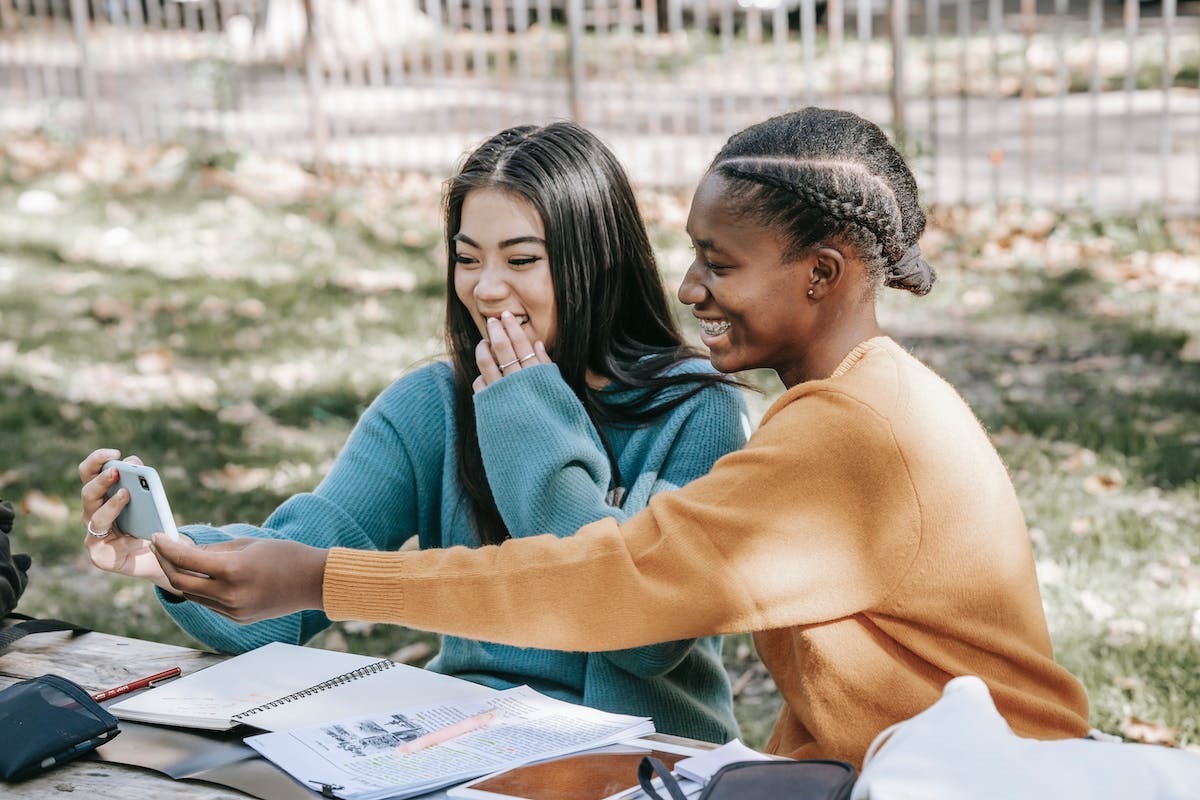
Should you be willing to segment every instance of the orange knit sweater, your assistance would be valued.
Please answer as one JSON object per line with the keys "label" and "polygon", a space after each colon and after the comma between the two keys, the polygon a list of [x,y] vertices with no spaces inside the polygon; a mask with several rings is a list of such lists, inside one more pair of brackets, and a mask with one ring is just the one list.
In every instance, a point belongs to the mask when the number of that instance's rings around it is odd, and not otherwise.
{"label": "orange knit sweater", "polygon": [[891,340],[880,336],[858,346],[829,379],[806,382],[787,391],[773,404],[745,448],[722,458],[707,476],[651,500],[649,507],[620,526],[612,518],[589,525],[574,537],[539,536],[485,548],[399,553],[331,550],[323,587],[325,611],[334,619],[374,620],[515,645],[572,650],[608,650],[707,634],[754,631],[756,645],[785,702],[767,750],[798,757],[841,758],[858,766],[877,732],[932,705],[949,679],[974,674],[985,680],[1000,711],[1018,735],[1045,739],[1084,736],[1088,726],[1088,703],[1081,683],[1054,662],[1026,528],[1010,478],[982,426],[954,389]]}

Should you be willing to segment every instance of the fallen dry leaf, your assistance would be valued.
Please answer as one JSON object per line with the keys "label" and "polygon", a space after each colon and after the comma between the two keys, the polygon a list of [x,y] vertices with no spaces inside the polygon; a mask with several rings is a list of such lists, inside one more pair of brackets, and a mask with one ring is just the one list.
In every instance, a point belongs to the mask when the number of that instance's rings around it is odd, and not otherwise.
{"label": "fallen dry leaf", "polygon": [[147,375],[164,375],[169,373],[173,370],[174,356],[173,351],[162,347],[138,352],[135,357],[135,367],[140,374]]}
{"label": "fallen dry leaf", "polygon": [[34,489],[26,493],[21,502],[21,507],[24,512],[31,515],[53,520],[65,520],[69,515],[69,509],[67,505],[60,497],[47,495],[38,490]]}
{"label": "fallen dry leaf", "polygon": [[1101,622],[1106,621],[1112,618],[1116,611],[1115,607],[1106,600],[1095,593],[1087,590],[1079,592],[1078,597],[1080,603],[1092,618]]}
{"label": "fallen dry leaf", "polygon": [[210,489],[239,493],[253,491],[263,486],[271,478],[271,470],[264,468],[249,468],[233,464],[228,464],[219,472],[211,471],[200,474],[200,480],[202,485]]}
{"label": "fallen dry leaf", "polygon": [[1180,352],[1179,357],[1182,361],[1195,363],[1200,361],[1200,335],[1192,335],[1186,341]]}
{"label": "fallen dry leaf", "polygon": [[135,312],[132,306],[126,301],[102,294],[93,301],[91,312],[93,317],[102,322],[113,322],[133,317]]}
{"label": "fallen dry leaf", "polygon": [[1145,687],[1144,681],[1138,676],[1126,676],[1121,678],[1117,682],[1117,686],[1125,692],[1143,691]]}
{"label": "fallen dry leaf", "polygon": [[1172,746],[1176,744],[1177,731],[1172,728],[1161,723],[1145,720],[1132,715],[1126,717],[1122,722],[1120,728],[1121,732],[1126,738],[1136,742]]}
{"label": "fallen dry leaf", "polygon": [[1062,465],[1063,470],[1074,473],[1080,471],[1086,467],[1092,466],[1096,463],[1097,459],[1096,453],[1085,448],[1078,448],[1065,459]]}
{"label": "fallen dry leaf", "polygon": [[1058,583],[1063,579],[1063,568],[1055,562],[1047,559],[1041,559],[1036,562],[1036,571],[1040,583],[1044,585],[1050,585]]}
{"label": "fallen dry leaf", "polygon": [[1089,475],[1083,482],[1083,487],[1088,493],[1098,496],[1107,495],[1117,491],[1125,485],[1124,476],[1117,469],[1110,469],[1105,471]]}
{"label": "fallen dry leaf", "polygon": [[321,646],[324,649],[341,652],[348,652],[349,646],[345,636],[341,630],[335,627],[328,629],[324,636]]}
{"label": "fallen dry leaf", "polygon": [[1145,637],[1147,630],[1147,624],[1142,620],[1126,618],[1110,620],[1107,625],[1107,633],[1105,640],[1108,645],[1115,647],[1122,647],[1133,643]]}
{"label": "fallen dry leaf", "polygon": [[416,288],[418,281],[416,275],[410,271],[402,268],[384,270],[370,269],[346,269],[339,272],[333,279],[334,284],[344,289],[365,293],[375,293],[392,291],[409,292]]}
{"label": "fallen dry leaf", "polygon": [[240,316],[245,318],[258,319],[263,317],[266,313],[267,309],[265,304],[257,298],[248,298],[240,301],[235,308],[235,313]]}
{"label": "fallen dry leaf", "polygon": [[217,412],[217,417],[221,422],[246,426],[263,424],[269,422],[271,418],[250,401],[244,401],[223,407]]}
{"label": "fallen dry leaf", "polygon": [[432,649],[428,643],[418,641],[403,647],[393,653],[389,656],[389,660],[399,663],[411,664],[429,657],[432,653]]}

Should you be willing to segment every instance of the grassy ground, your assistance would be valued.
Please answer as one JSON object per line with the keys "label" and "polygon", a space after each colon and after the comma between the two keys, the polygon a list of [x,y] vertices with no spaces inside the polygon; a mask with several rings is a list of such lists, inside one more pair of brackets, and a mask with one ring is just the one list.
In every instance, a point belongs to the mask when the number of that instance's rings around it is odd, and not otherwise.
{"label": "grassy ground", "polygon": [[[397,374],[438,353],[442,299],[437,182],[425,179],[320,180],[293,168],[251,157],[168,148],[131,151],[98,141],[79,151],[30,138],[0,143],[0,423],[6,456],[0,464],[0,494],[20,503],[15,547],[36,559],[22,612],[73,619],[101,630],[190,644],[160,610],[146,585],[95,572],[83,554],[76,464],[94,446],[115,446],[159,466],[181,521],[260,521],[283,497],[316,484],[367,402]],[[1164,221],[1157,214],[1116,221],[1007,208],[935,214],[924,244],[943,279],[930,297],[886,296],[881,309],[886,328],[959,387],[987,425],[1012,472],[1027,513],[1057,655],[1089,687],[1095,727],[1135,739],[1200,744],[1200,566],[1197,562],[1200,475],[1200,224]],[[733,637],[725,650],[747,742],[763,743],[779,700],[746,637]],[[386,626],[344,624],[323,634],[317,643],[423,662],[437,645],[429,635]],[[643,192],[642,199],[672,289],[689,258],[682,232],[687,198]],[[750,400],[759,414],[780,389],[771,377],[755,374],[765,393]]]}

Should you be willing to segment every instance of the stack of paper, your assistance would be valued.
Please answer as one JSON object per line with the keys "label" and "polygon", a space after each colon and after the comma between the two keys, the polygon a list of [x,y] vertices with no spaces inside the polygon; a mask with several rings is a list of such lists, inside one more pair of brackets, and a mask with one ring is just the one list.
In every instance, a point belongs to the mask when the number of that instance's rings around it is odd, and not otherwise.
{"label": "stack of paper", "polygon": [[[539,760],[573,753],[653,733],[653,722],[647,718],[613,714],[548,698],[527,687],[518,687],[487,697],[468,697],[424,706],[362,716],[297,729],[248,737],[245,742],[305,785],[321,793],[346,800],[370,800],[411,797],[492,772]],[[405,743],[489,711],[491,722],[452,739],[415,752],[401,752]]]}
{"label": "stack of paper", "polygon": [[749,748],[738,739],[734,739],[721,747],[681,760],[674,765],[673,771],[681,778],[687,779],[701,785],[706,785],[715,773],[728,764],[756,760],[772,760],[769,756]]}

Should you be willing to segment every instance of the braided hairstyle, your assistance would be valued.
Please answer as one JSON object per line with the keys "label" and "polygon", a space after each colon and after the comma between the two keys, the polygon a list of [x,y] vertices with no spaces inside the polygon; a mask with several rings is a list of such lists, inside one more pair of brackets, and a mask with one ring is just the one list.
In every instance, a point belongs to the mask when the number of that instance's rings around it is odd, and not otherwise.
{"label": "braided hairstyle", "polygon": [[921,295],[929,293],[937,275],[921,255],[918,242],[925,226],[925,216],[919,205],[915,179],[903,159],[878,126],[850,112],[810,107],[771,118],[730,137],[708,170],[727,179],[731,207],[739,208],[741,217],[784,234],[786,244],[784,256],[790,260],[823,243],[837,243],[853,247],[861,257],[876,287],[879,283]]}

